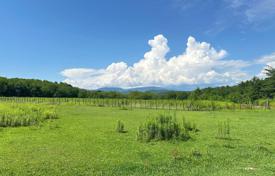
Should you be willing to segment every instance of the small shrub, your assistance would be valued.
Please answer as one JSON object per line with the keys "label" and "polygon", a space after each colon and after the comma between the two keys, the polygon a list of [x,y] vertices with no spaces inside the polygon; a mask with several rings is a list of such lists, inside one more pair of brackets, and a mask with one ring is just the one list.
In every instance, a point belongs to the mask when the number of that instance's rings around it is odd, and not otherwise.
{"label": "small shrub", "polygon": [[152,140],[163,140],[180,139],[184,141],[186,141],[191,138],[190,133],[188,132],[193,131],[193,126],[192,128],[186,127],[188,126],[184,123],[182,124],[177,121],[176,118],[169,115],[160,115],[154,118],[149,118],[145,123],[140,125],[138,129],[137,136],[137,140],[144,141],[148,142]]}
{"label": "small shrub", "polygon": [[117,123],[116,131],[119,133],[125,133],[126,132],[124,128],[124,123],[123,122],[119,120]]}
{"label": "small shrub", "polygon": [[227,121],[219,123],[218,125],[218,129],[217,138],[222,139],[231,139],[230,134],[231,130],[230,129],[230,123],[228,119]]}

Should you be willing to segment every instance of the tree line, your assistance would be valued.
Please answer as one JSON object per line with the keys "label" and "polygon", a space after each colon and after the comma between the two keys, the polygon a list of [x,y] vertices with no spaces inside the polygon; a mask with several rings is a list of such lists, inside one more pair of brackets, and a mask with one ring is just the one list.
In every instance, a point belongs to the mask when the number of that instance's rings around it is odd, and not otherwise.
{"label": "tree line", "polygon": [[275,98],[275,69],[269,66],[266,70],[267,77],[265,79],[261,79],[256,77],[248,81],[241,82],[240,84],[233,86],[226,86],[211,88],[212,87],[201,89],[197,88],[196,90],[192,91],[183,91],[143,92],[134,91],[132,92],[124,93],[112,91],[97,91],[88,90],[77,88],[65,83],[52,82],[43,80],[11,78],[11,79],[0,77],[0,96],[9,97],[56,97],[101,98],[116,98],[139,99],[176,99],[181,100],[185,99],[200,100],[210,100],[229,101],[241,103],[250,103],[255,101],[259,99]]}
{"label": "tree line", "polygon": [[190,94],[191,98],[196,99],[217,100],[228,101],[226,100],[232,101],[238,103],[236,102],[252,103],[260,99],[271,99],[275,98],[275,69],[269,66],[265,69],[266,73],[266,78],[262,79],[255,77],[250,80],[242,82],[240,84],[233,86],[225,86],[213,88],[197,89]]}

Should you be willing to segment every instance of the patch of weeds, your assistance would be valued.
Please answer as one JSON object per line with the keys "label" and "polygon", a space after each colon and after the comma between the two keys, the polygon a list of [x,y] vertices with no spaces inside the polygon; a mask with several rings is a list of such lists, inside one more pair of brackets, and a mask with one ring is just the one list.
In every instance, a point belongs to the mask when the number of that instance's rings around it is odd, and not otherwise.
{"label": "patch of weeds", "polygon": [[183,125],[184,129],[186,129],[188,131],[198,132],[199,130],[194,122],[187,121],[184,116],[183,118],[182,122],[183,120]]}
{"label": "patch of weeds", "polygon": [[160,115],[158,116],[153,118],[149,118],[145,123],[140,125],[138,129],[137,136],[137,140],[146,142],[164,140],[181,140],[186,141],[190,139],[191,139],[191,137],[190,132],[194,131],[198,131],[196,127],[194,128],[195,125],[188,125],[191,123],[187,123],[185,119],[182,124],[177,121],[175,116],[173,117],[170,115]]}
{"label": "patch of weeds", "polygon": [[30,126],[39,125],[40,123],[45,121],[49,119],[57,119],[58,117],[54,106],[37,105],[29,104],[1,104],[0,107],[0,127],[13,127],[26,126]]}
{"label": "patch of weeds", "polygon": [[231,134],[230,124],[229,120],[228,120],[224,122],[220,122],[218,125],[218,129],[216,138],[219,139],[229,140],[231,139],[230,132]]}
{"label": "patch of weeds", "polygon": [[125,126],[123,122],[119,120],[118,119],[116,130],[118,133],[125,133],[128,131],[125,130]]}
{"label": "patch of weeds", "polygon": [[175,160],[179,160],[183,159],[183,155],[182,154],[179,150],[178,148],[173,148],[175,149],[172,149],[171,153],[170,153],[174,161]]}
{"label": "patch of weeds", "polygon": [[58,115],[57,115],[56,111],[54,111],[46,110],[44,113],[44,119],[46,120],[50,119],[50,120],[54,119],[58,119]]}
{"label": "patch of weeds", "polygon": [[202,157],[202,153],[198,150],[196,149],[192,149],[190,152],[189,157],[192,158],[197,158],[195,159],[200,158]]}

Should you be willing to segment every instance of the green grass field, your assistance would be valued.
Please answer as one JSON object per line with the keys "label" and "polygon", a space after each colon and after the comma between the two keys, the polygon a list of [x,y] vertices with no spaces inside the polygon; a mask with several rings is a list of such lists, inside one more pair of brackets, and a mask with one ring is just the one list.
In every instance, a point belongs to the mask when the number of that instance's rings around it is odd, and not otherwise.
{"label": "green grass field", "polygon": [[[138,109],[126,110],[115,108],[68,105],[58,105],[56,111],[60,118],[53,120],[48,120],[38,125],[26,127],[6,128],[0,128],[0,175],[105,175],[183,175],[215,175],[219,176],[236,175],[259,175],[264,176],[275,175],[275,110],[212,111],[204,112],[180,111],[175,112],[180,120],[182,116],[195,123],[200,131],[189,141],[162,141],[145,143],[136,140],[137,127],[146,120],[147,116],[152,116],[168,111]],[[217,139],[218,123],[230,120],[230,140]],[[118,120],[122,120],[128,133],[116,133],[116,125]]]}

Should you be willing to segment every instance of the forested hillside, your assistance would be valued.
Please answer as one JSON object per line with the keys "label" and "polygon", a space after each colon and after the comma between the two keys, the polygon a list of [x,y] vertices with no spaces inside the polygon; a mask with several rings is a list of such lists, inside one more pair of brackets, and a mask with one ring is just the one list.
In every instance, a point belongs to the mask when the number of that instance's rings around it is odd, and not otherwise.
{"label": "forested hillside", "polygon": [[0,96],[8,96],[29,97],[77,97],[79,92],[79,88],[75,88],[70,85],[63,83],[44,81],[32,79],[24,79],[14,78],[10,79],[2,77],[0,77]]}
{"label": "forested hillside", "polygon": [[267,78],[261,79],[255,77],[251,80],[243,82],[235,86],[226,86],[211,88],[199,89],[199,88],[193,91],[174,91],[152,92],[141,92],[135,91],[126,93],[122,93],[111,91],[93,91],[81,89],[77,88],[65,83],[61,83],[37,80],[33,79],[24,79],[14,78],[10,79],[2,77],[0,77],[0,96],[7,96],[30,97],[68,97],[91,98],[118,98],[141,99],[181,99],[204,100],[217,100],[239,102],[250,103],[256,100],[269,98],[271,99],[275,97],[275,69],[270,67],[266,69]]}
{"label": "forested hillside", "polygon": [[221,87],[215,88],[207,88],[200,91],[199,89],[196,90],[191,93],[195,99],[205,99],[226,100],[230,100],[236,102],[252,102],[258,99],[267,98],[274,98],[275,96],[275,69],[271,67],[270,67],[265,70],[267,71],[266,72],[267,78],[263,79],[258,79],[260,78],[255,77],[251,80],[243,82],[235,86],[230,87],[228,86]]}

